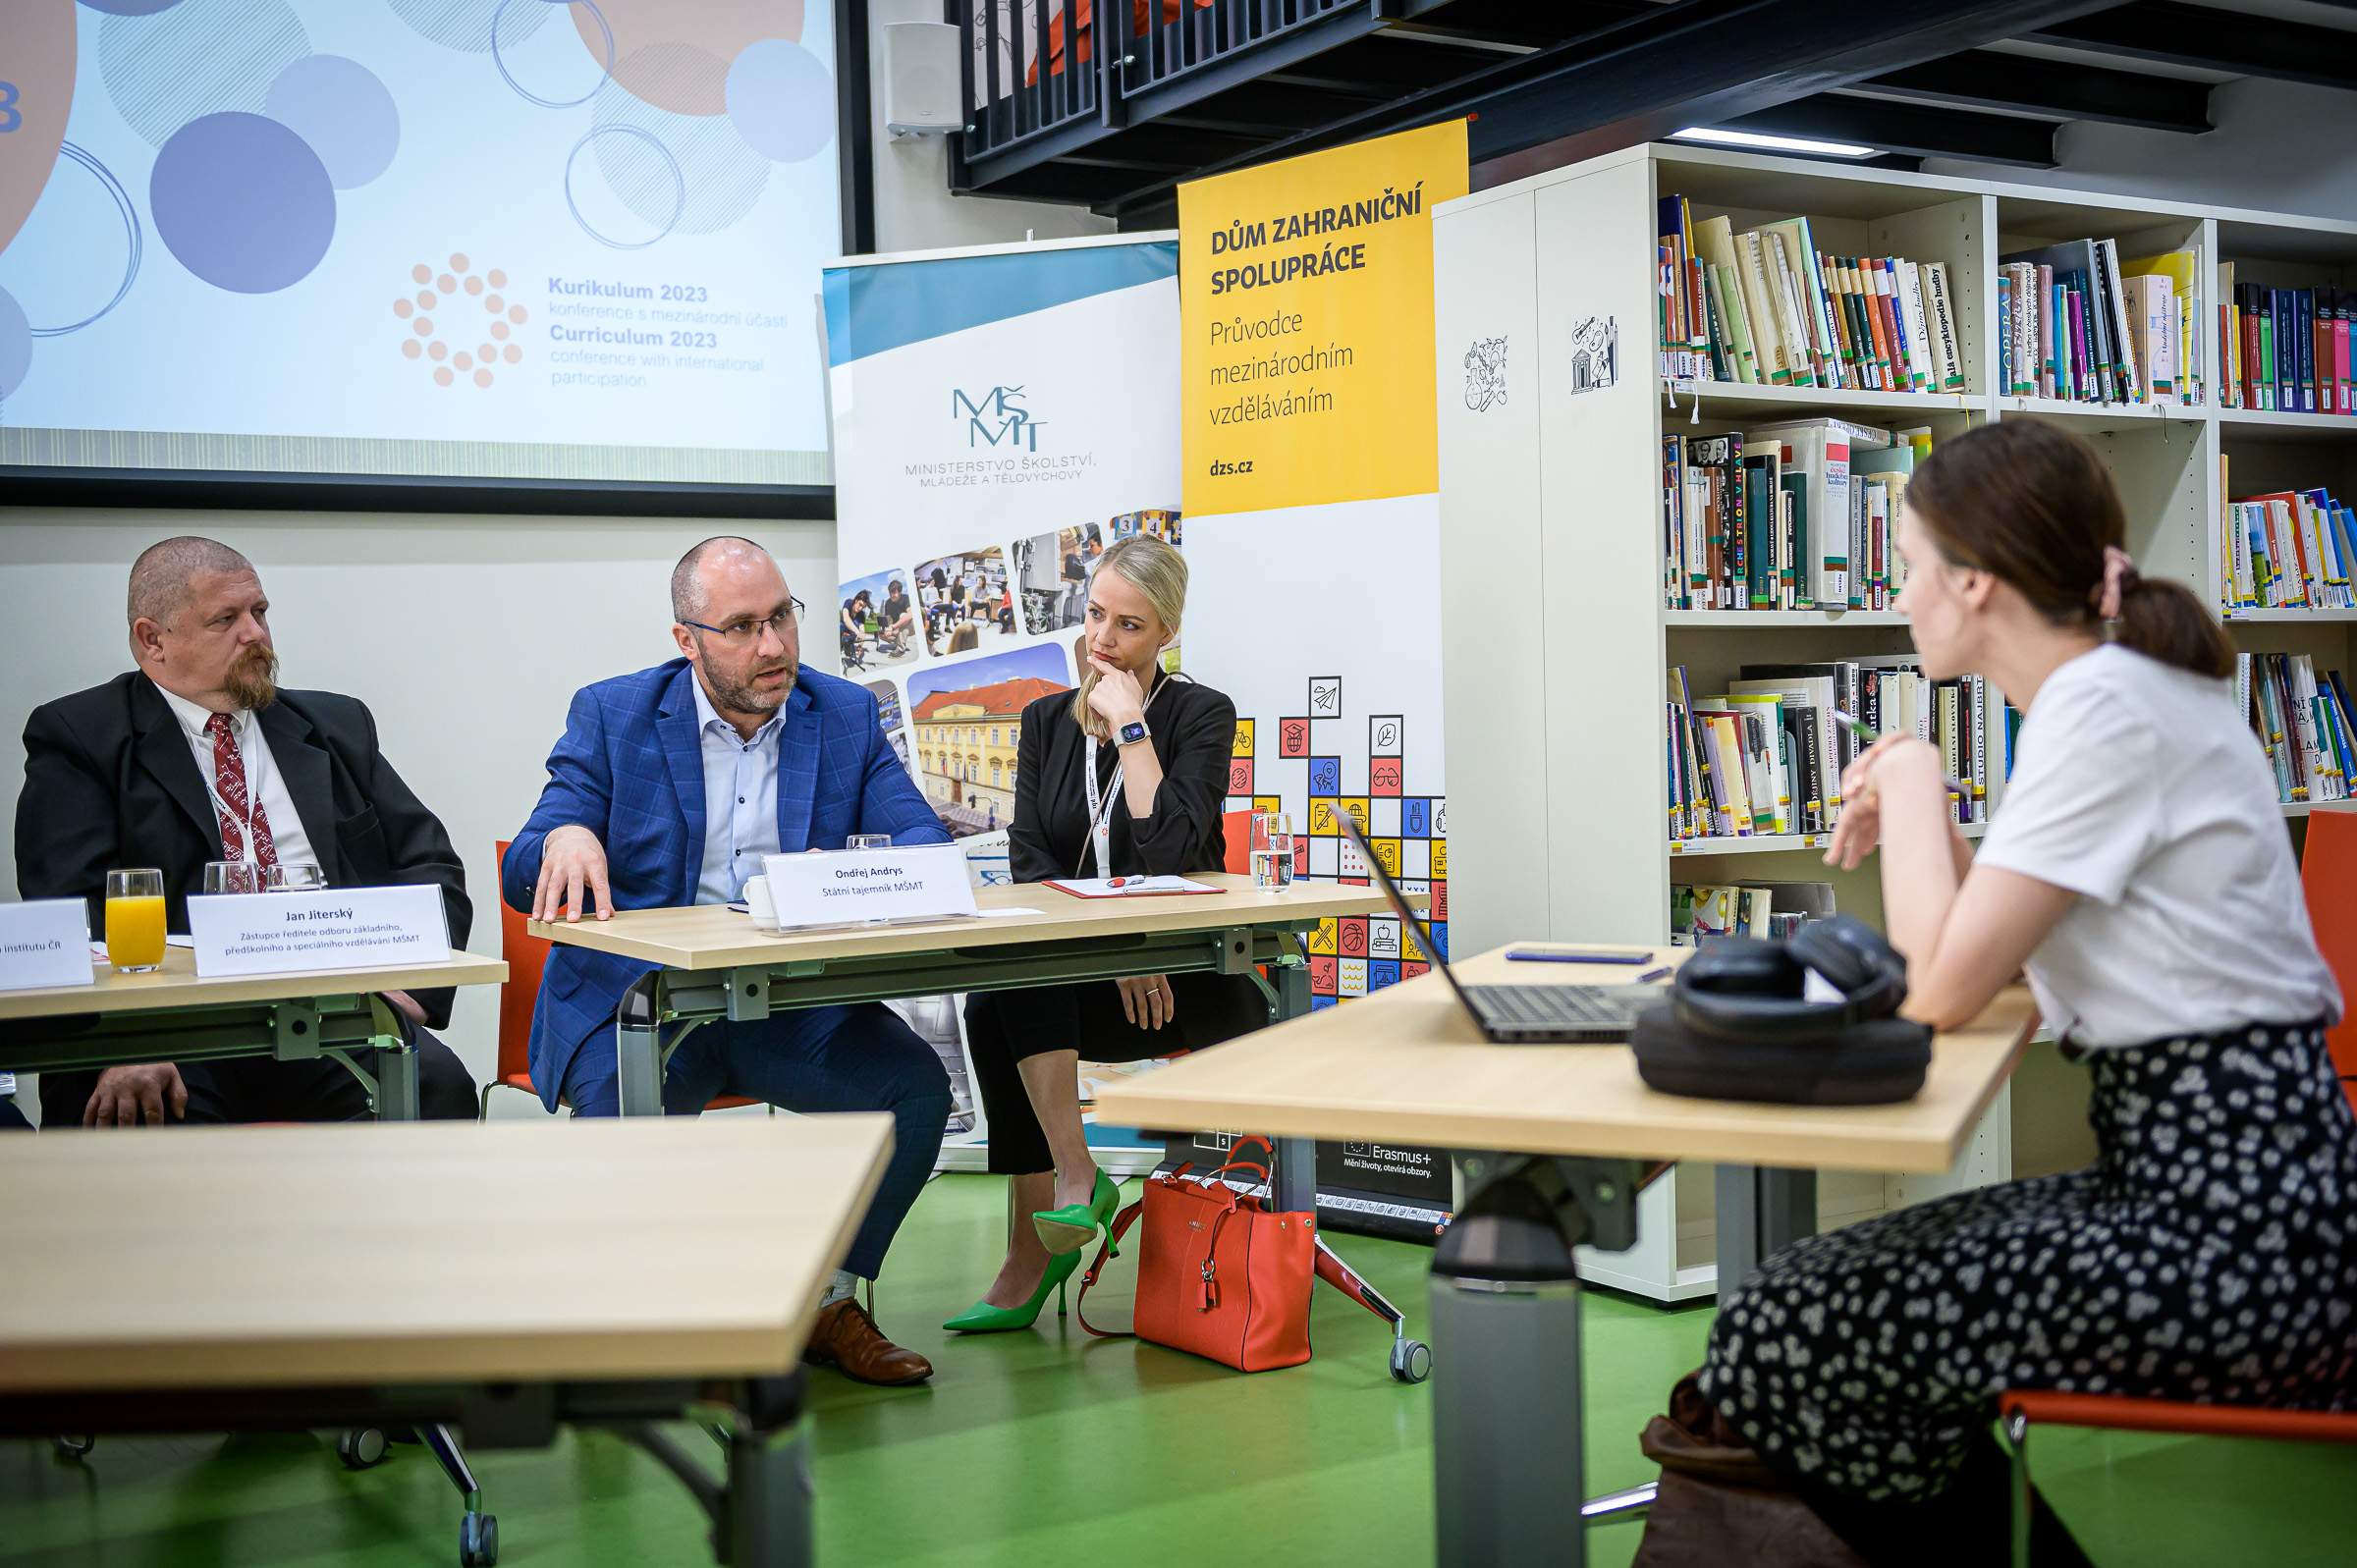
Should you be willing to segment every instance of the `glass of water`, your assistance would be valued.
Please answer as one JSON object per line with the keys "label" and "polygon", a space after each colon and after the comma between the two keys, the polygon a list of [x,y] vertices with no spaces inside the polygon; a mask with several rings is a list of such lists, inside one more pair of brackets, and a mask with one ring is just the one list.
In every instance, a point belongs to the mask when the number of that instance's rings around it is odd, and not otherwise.
{"label": "glass of water", "polygon": [[1294,840],[1289,814],[1282,812],[1255,812],[1251,819],[1250,866],[1255,888],[1264,892],[1282,892],[1289,888],[1294,868]]}
{"label": "glass of water", "polygon": [[262,868],[257,862],[247,860],[232,861],[208,861],[203,868],[202,891],[205,895],[256,893],[263,891]]}
{"label": "glass of water", "polygon": [[291,892],[324,890],[329,886],[322,868],[315,864],[282,862],[265,868],[264,887],[269,892]]}
{"label": "glass of water", "polygon": [[894,841],[890,834],[852,834],[846,838],[845,845],[846,850],[867,850],[891,847]]}

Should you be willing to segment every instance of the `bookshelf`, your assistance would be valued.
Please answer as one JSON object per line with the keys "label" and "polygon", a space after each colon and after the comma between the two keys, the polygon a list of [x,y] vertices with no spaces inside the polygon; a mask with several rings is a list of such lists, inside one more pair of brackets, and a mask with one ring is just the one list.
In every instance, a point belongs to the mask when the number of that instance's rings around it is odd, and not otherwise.
{"label": "bookshelf", "polygon": [[[1470,953],[1510,940],[1619,941],[1670,934],[1670,882],[1832,881],[1840,908],[1881,921],[1873,860],[1852,875],[1821,867],[1822,835],[1674,842],[1669,832],[1662,720],[1668,667],[1686,665],[1696,692],[1714,691],[1744,663],[1792,663],[1911,651],[1904,619],[1892,612],[1670,611],[1661,607],[1659,464],[1663,435],[1705,436],[1820,414],[1890,428],[1930,425],[1936,444],[1994,418],[2049,417],[2090,439],[2120,485],[2140,571],[2184,581],[2217,605],[2219,528],[2226,496],[2320,485],[2357,503],[2357,417],[2220,408],[2215,267],[2280,288],[2357,285],[2357,224],[1654,143],[1460,197],[1435,208],[1444,671],[1453,844],[1453,944]],[[1946,263],[1965,385],[1960,392],[1904,393],[1664,379],[1654,350],[1657,198],[1676,193],[1738,230],[1806,215],[1821,250]],[[2206,281],[2203,406],[2099,406],[2000,395],[1994,388],[2001,255],[2089,236],[2116,238],[2123,258],[2193,248]],[[1582,1258],[1587,1276],[1668,1301],[1712,1291],[1708,1173],[1676,1172],[1648,1191],[1639,1249],[1620,1258]],[[1828,1224],[2009,1175],[2009,1100],[2000,1100],[1954,1171],[1938,1178],[1820,1177],[1820,1214]],[[2242,611],[2226,623],[2245,651],[2309,653],[2319,666],[2357,674],[2350,636],[2357,611]],[[1464,394],[1469,346],[1504,339],[1506,397],[1474,408]],[[1574,333],[1613,324],[1614,375],[1572,374]],[[2287,830],[2299,837],[2311,807],[2286,805]]]}

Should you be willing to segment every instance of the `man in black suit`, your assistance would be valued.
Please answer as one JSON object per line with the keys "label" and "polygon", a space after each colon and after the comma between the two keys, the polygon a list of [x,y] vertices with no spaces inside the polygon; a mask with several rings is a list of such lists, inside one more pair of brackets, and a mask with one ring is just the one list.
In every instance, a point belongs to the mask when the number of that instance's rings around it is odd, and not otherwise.
{"label": "man in black suit", "polygon": [[[471,918],[461,863],[445,831],[379,753],[373,718],[358,700],[331,693],[279,691],[265,597],[252,565],[226,545],[193,536],[169,539],[146,550],[132,568],[128,612],[136,671],[35,709],[25,730],[26,777],[15,825],[19,892],[24,898],[84,897],[94,931],[103,929],[104,875],[110,868],[153,866],[163,869],[169,930],[188,932],[186,896],[200,890],[204,862],[226,859],[319,866],[333,887],[430,884],[442,888],[453,946],[465,944]],[[287,1061],[251,1056],[42,1074],[40,1093],[44,1126],[131,1126],[179,1119],[219,1122],[361,1119],[371,1112],[363,1087],[334,1058]],[[472,1083],[455,1054],[422,1026],[447,1027],[452,990],[384,994],[411,1030],[418,1054],[419,1111],[425,1118],[468,1118],[476,1112]]]}

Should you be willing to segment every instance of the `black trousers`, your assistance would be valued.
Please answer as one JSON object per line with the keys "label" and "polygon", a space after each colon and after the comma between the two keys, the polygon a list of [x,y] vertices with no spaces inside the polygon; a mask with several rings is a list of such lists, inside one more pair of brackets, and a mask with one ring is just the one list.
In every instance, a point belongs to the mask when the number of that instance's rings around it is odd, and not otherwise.
{"label": "black trousers", "polygon": [[1054,1169],[1052,1154],[1016,1066],[1023,1057],[1073,1050],[1083,1061],[1125,1062],[1204,1049],[1268,1025],[1271,1016],[1265,996],[1249,976],[1195,972],[1168,977],[1176,1006],[1176,1017],[1160,1031],[1141,1028],[1127,1021],[1117,985],[1109,981],[968,994],[965,1005],[967,1045],[988,1124],[988,1169],[995,1174],[1029,1174]]}
{"label": "black trousers", "polygon": [[[185,1119],[188,1123],[314,1122],[366,1120],[374,1114],[365,1089],[342,1063],[330,1057],[289,1061],[257,1055],[176,1063],[189,1096]],[[478,1113],[475,1085],[454,1052],[430,1032],[411,1024],[410,1031],[417,1055],[420,1119],[474,1119]],[[78,1128],[99,1076],[96,1069],[41,1073],[39,1085],[44,1129]]]}

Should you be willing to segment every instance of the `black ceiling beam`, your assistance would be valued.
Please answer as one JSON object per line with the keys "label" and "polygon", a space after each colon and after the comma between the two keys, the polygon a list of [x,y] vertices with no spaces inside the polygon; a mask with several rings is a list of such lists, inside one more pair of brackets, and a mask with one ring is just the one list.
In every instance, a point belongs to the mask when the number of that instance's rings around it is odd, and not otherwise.
{"label": "black ceiling beam", "polygon": [[1717,129],[1868,145],[1887,153],[1959,158],[2023,167],[2054,168],[2054,123],[1933,106],[1829,94],[1802,99],[1712,124]]}
{"label": "black ceiling beam", "polygon": [[[1653,7],[1535,54],[1507,59],[1459,80],[1413,92],[1279,143],[1250,159],[1192,171],[1190,179],[1467,115],[1477,189],[1664,136],[1683,127],[1719,123],[2098,10],[2108,0],[1911,0],[1906,6],[1861,7],[1848,0],[1679,0]],[[1118,216],[1131,205],[1154,205],[1165,195],[1158,182],[1102,207]]]}
{"label": "black ceiling beam", "polygon": [[2300,24],[2253,14],[2223,12],[2170,0],[2138,0],[2096,14],[2048,21],[2033,30],[2016,34],[2021,39],[2166,64],[2207,69],[2343,89],[2357,89],[2357,33]]}
{"label": "black ceiling beam", "polygon": [[2208,83],[1976,49],[1863,80],[1857,86],[1954,108],[2050,115],[2187,134],[2209,131]]}

